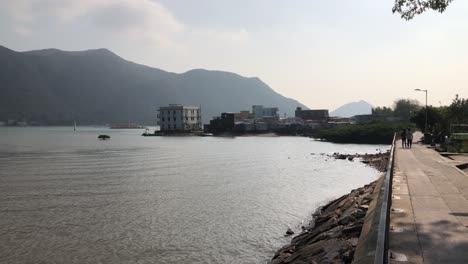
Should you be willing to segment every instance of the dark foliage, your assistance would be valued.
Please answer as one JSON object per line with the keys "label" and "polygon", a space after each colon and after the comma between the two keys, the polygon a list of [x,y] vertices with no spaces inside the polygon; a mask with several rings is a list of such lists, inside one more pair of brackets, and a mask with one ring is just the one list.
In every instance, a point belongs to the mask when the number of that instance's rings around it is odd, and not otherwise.
{"label": "dark foliage", "polygon": [[372,115],[380,115],[384,116],[393,117],[398,120],[403,121],[409,121],[412,115],[413,115],[421,109],[419,102],[409,99],[399,99],[394,101],[393,107],[376,107],[372,109]]}
{"label": "dark foliage", "polygon": [[421,107],[418,101],[409,99],[399,99],[394,102],[394,108],[393,106],[394,112],[394,116],[399,118],[400,120],[409,121],[412,115],[421,109]]}
{"label": "dark foliage", "polygon": [[394,113],[392,108],[390,107],[382,106],[384,107],[378,107],[372,108],[372,114],[375,115],[385,115],[392,116]]}
{"label": "dark foliage", "polygon": [[[432,132],[444,130],[442,129],[447,126],[448,119],[447,121],[446,117],[446,113],[447,107],[438,107],[428,106],[427,112],[428,122],[428,132]],[[421,108],[411,119],[421,131],[424,131],[425,126],[426,110],[425,108]]]}
{"label": "dark foliage", "polygon": [[399,13],[403,19],[410,20],[414,18],[414,16],[418,15],[424,12],[429,9],[434,10],[440,12],[444,12],[448,6],[453,0],[396,0],[393,9],[392,8],[393,13]]}
{"label": "dark foliage", "polygon": [[332,129],[328,129],[320,131],[317,137],[324,140],[337,143],[348,143],[371,144],[391,144],[395,132],[398,132],[406,128],[415,126],[406,122],[378,121],[374,122],[344,126]]}
{"label": "dark foliage", "polygon": [[[450,124],[468,124],[468,99],[460,98],[457,94],[449,106],[442,106],[438,107],[428,106],[427,112],[428,124],[428,132],[433,134],[437,138],[441,139],[446,136],[450,135]],[[423,132],[425,127],[426,109],[422,108],[412,117],[411,121],[415,123],[418,128]]]}

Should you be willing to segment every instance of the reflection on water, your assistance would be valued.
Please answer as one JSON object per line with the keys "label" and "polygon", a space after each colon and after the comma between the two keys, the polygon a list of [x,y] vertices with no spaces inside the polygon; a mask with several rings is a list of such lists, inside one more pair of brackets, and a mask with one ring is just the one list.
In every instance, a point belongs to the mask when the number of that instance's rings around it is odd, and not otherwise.
{"label": "reflection on water", "polygon": [[[365,145],[343,145],[319,142],[304,137],[246,137],[228,138],[206,137],[141,137],[142,130],[110,130],[102,128],[80,128],[74,133],[71,128],[0,128],[0,262],[13,262],[106,263],[267,263],[276,249],[288,241],[283,235],[288,226],[298,229],[319,204],[370,182],[378,176],[376,171],[356,162],[328,159],[319,153],[346,152],[374,152],[377,147]],[[97,134],[107,133],[113,138],[108,141],[97,141]]]}

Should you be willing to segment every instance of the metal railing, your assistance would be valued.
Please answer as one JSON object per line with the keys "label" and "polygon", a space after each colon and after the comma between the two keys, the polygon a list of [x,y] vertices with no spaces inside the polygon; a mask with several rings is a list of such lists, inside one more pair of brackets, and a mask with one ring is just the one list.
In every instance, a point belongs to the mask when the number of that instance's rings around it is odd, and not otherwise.
{"label": "metal railing", "polygon": [[388,239],[390,220],[391,201],[392,189],[393,168],[394,160],[396,133],[395,133],[393,138],[387,170],[382,188],[384,193],[380,214],[379,219],[376,248],[375,255],[374,264],[386,264],[388,261]]}

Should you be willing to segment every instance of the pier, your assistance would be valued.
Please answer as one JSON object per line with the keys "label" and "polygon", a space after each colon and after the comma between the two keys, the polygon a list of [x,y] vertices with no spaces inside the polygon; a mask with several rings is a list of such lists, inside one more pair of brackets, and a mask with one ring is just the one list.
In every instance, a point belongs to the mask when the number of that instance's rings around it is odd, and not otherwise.
{"label": "pier", "polygon": [[[465,170],[458,169],[468,162],[468,156],[456,155],[442,155],[427,145],[414,143],[412,149],[402,148],[401,140],[395,140],[391,148],[387,174],[378,181],[374,200],[369,208],[356,250],[353,263],[365,264],[400,263],[468,263],[468,176]],[[422,133],[415,133],[415,142],[421,139]]]}
{"label": "pier", "polygon": [[[392,205],[390,215],[389,240],[389,256],[390,264],[405,261],[409,263],[468,263],[468,175],[456,167],[456,162],[439,154],[425,145],[413,144],[413,149],[403,149],[400,141],[396,141],[392,194]],[[421,138],[421,134],[415,134],[415,139]]]}

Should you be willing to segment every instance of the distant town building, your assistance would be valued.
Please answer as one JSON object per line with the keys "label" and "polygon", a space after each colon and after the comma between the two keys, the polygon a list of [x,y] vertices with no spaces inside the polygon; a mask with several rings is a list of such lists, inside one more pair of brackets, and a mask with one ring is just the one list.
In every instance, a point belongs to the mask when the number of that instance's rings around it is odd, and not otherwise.
{"label": "distant town building", "polygon": [[236,122],[235,125],[235,131],[240,133],[253,132],[255,131],[255,126],[254,122],[244,121],[246,122]]}
{"label": "distant town building", "polygon": [[329,117],[329,122],[344,122],[351,123],[351,118],[343,117],[335,116],[331,116],[333,117]]}
{"label": "distant town building", "polygon": [[252,105],[252,112],[246,111],[241,111],[238,113],[222,113],[220,117],[215,117],[211,120],[209,125],[204,126],[206,132],[215,133],[231,132],[238,133],[247,133],[268,132],[277,129],[280,125],[278,111],[278,107],[264,107],[261,105]]}
{"label": "distant town building", "polygon": [[297,107],[295,111],[295,116],[296,118],[300,118],[305,121],[325,122],[328,122],[329,116],[329,111],[325,109],[313,110],[302,110],[302,108],[301,107]]}
{"label": "distant town building", "polygon": [[186,106],[178,104],[171,104],[168,106],[160,107],[158,115],[158,123],[161,131],[177,131],[184,132],[197,131],[202,129],[202,124],[201,111],[200,107],[194,106]]}
{"label": "distant town building", "polygon": [[235,120],[238,121],[252,119],[254,119],[254,114],[249,112],[248,110],[243,110],[245,111],[241,111],[238,113],[234,113],[235,116]]}
{"label": "distant town building", "polygon": [[209,125],[206,127],[208,132],[214,133],[227,132],[234,130],[235,126],[235,113],[222,113],[220,117],[216,117],[211,120]]}
{"label": "distant town building", "polygon": [[264,107],[261,105],[253,105],[252,108],[252,112],[255,118],[275,117],[278,117],[278,107]]}
{"label": "distant town building", "polygon": [[301,118],[293,117],[286,117],[288,118],[283,118],[279,120],[279,124],[282,125],[303,124],[304,122]]}

